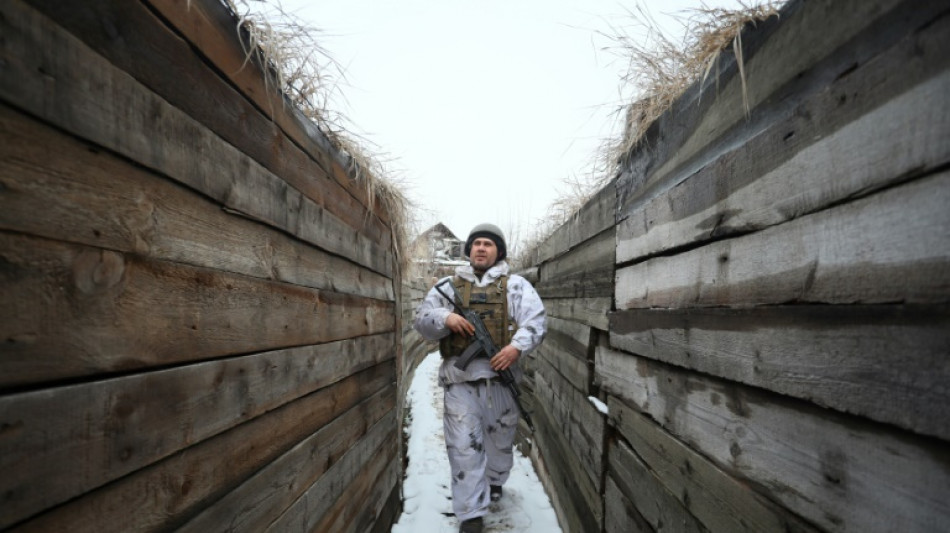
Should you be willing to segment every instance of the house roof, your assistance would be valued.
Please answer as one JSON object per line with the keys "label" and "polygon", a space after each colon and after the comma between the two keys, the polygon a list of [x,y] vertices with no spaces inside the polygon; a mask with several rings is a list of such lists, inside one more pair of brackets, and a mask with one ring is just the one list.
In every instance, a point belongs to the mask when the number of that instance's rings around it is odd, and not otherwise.
{"label": "house roof", "polygon": [[439,222],[420,234],[420,238],[423,237],[429,237],[433,234],[439,234],[445,237],[449,237],[453,239],[461,242],[461,240],[446,226],[443,223]]}

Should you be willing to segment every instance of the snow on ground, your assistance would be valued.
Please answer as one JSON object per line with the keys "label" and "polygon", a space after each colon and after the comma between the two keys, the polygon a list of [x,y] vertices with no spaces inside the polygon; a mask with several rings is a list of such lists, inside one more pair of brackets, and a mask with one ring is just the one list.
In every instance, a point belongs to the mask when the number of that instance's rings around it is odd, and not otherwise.
{"label": "snow on ground", "polygon": [[[451,503],[451,475],[444,441],[442,420],[443,396],[437,380],[441,357],[435,352],[428,355],[419,365],[409,389],[407,398],[411,415],[407,452],[409,461],[403,488],[404,505],[402,514],[392,529],[392,533],[453,533],[458,531],[458,522],[453,513]],[[520,533],[559,533],[561,529],[550,501],[529,459],[516,449],[513,468],[501,500],[490,505],[488,514],[485,518],[485,533],[515,532]]]}

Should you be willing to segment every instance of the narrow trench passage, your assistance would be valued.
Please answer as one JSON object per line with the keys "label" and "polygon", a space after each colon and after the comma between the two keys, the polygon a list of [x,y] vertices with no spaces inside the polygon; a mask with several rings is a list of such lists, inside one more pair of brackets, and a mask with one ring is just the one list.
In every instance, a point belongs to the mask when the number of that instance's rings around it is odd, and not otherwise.
{"label": "narrow trench passage", "polygon": [[[450,469],[446,452],[442,424],[442,390],[438,383],[438,371],[441,360],[438,352],[430,353],[419,365],[407,394],[407,401],[410,417],[407,449],[408,465],[403,487],[403,512],[392,529],[393,533],[415,533],[421,531],[436,533],[453,533],[458,531],[458,523],[452,511]],[[530,460],[515,448],[514,466],[500,501],[490,505],[488,514],[485,518],[485,532],[557,533],[561,531],[551,502]]]}

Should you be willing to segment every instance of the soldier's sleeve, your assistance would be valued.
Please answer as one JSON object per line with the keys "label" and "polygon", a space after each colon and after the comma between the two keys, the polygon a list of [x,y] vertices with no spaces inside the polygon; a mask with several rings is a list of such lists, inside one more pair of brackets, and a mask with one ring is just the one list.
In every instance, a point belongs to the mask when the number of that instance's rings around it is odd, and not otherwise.
{"label": "soldier's sleeve", "polygon": [[518,327],[512,338],[511,344],[520,350],[523,355],[532,351],[542,342],[546,333],[546,316],[544,307],[539,295],[530,283],[520,276],[510,276],[508,284],[508,292],[509,310]]}
{"label": "soldier's sleeve", "polygon": [[416,312],[413,324],[414,329],[418,332],[426,339],[431,341],[441,339],[451,332],[445,325],[446,318],[451,312],[451,304],[433,287],[429,291]]}

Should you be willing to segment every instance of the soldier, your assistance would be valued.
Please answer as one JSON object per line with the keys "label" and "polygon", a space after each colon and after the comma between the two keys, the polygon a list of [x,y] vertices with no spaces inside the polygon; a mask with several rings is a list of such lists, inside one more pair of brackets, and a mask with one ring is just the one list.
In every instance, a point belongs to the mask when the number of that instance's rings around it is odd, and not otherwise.
{"label": "soldier", "polygon": [[464,247],[471,264],[458,267],[452,281],[461,299],[460,306],[480,314],[496,345],[503,347],[489,359],[482,357],[474,359],[463,371],[453,364],[471,342],[475,329],[469,321],[453,311],[454,306],[433,287],[417,311],[414,323],[415,329],[428,340],[440,340],[440,352],[443,358],[438,380],[444,391],[444,433],[452,475],[453,509],[460,522],[460,533],[482,532],[482,517],[487,513],[489,503],[501,498],[503,485],[508,479],[513,462],[513,444],[520,413],[511,392],[499,382],[498,372],[509,368],[518,382],[523,374],[517,361],[542,343],[545,333],[545,311],[540,298],[531,284],[522,277],[510,274],[506,261],[507,248],[502,231],[494,224],[480,224],[471,231]]}

